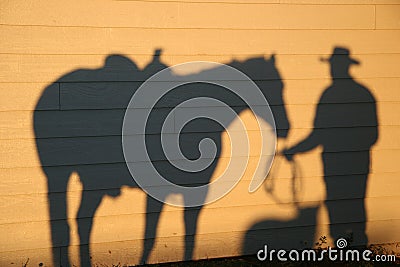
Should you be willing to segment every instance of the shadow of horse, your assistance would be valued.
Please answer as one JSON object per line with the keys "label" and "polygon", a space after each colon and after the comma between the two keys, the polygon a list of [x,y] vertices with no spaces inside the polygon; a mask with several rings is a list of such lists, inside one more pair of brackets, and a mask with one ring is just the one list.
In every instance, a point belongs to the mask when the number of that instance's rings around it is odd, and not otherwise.
{"label": "shadow of horse", "polygon": [[[47,178],[48,201],[54,266],[59,265],[58,256],[60,247],[68,247],[70,243],[70,231],[67,219],[67,186],[72,173],[78,173],[83,187],[81,201],[77,216],[77,220],[80,248],[80,266],[91,266],[90,247],[90,239],[95,213],[105,196],[118,197],[122,186],[138,188],[131,176],[124,160],[122,145],[122,127],[125,111],[131,98],[143,81],[168,66],[160,61],[161,50],[157,50],[152,61],[141,71],[134,62],[122,55],[111,55],[106,58],[104,66],[97,69],[79,69],[61,77],[45,88],[37,104],[34,114],[34,127],[37,149],[43,171]],[[221,135],[224,130],[219,124],[207,119],[197,119],[190,122],[185,126],[180,137],[181,149],[187,158],[196,159],[200,156],[197,144],[205,138],[211,138],[217,146],[217,156],[206,169],[197,173],[186,172],[175,168],[168,161],[162,151],[160,134],[163,121],[175,106],[190,98],[204,96],[218,99],[230,106],[238,114],[248,108],[240,98],[224,88],[211,85],[188,84],[174,89],[162,98],[151,112],[146,130],[146,143],[150,159],[158,171],[167,179],[177,184],[184,184],[188,186],[208,184],[217,165],[221,150]],[[278,137],[286,137],[289,127],[283,100],[283,83],[275,64],[275,57],[256,57],[242,62],[234,61],[227,64],[242,71],[255,81],[270,104],[275,120]],[[147,196],[144,247],[140,263],[146,263],[154,245],[157,226],[164,203]],[[184,260],[192,259],[199,214],[203,206],[184,209],[185,241]],[[59,93],[59,110],[46,110],[47,105]],[[69,266],[69,258],[62,260]]]}

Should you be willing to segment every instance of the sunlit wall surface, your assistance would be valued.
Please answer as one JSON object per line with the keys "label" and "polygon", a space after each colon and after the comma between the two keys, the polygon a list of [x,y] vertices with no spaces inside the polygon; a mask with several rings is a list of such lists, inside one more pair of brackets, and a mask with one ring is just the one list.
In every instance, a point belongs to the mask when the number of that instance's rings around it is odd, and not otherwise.
{"label": "sunlit wall surface", "polygon": [[[399,188],[400,160],[400,1],[396,0],[195,0],[57,1],[1,1],[0,9],[0,266],[43,263],[47,266],[85,263],[90,254],[92,264],[138,264],[141,260],[152,263],[254,254],[263,243],[280,248],[311,248],[321,236],[327,236],[329,244],[342,233],[355,245],[396,243],[400,240]],[[269,103],[275,108],[278,133],[277,152],[292,147],[314,132],[322,133],[325,138],[292,157],[294,164],[281,155],[277,156],[265,184],[254,193],[248,193],[248,187],[257,165],[251,160],[239,184],[227,195],[218,201],[203,207],[196,220],[188,213],[187,228],[197,224],[196,231],[185,234],[184,209],[165,205],[162,210],[156,204],[152,210],[143,191],[129,183],[121,151],[118,147],[123,115],[133,89],[158,68],[195,60],[220,62],[241,68],[254,58],[267,63],[251,66],[257,70],[254,79],[271,90]],[[253,114],[246,109],[237,116],[245,122],[249,138],[251,159],[261,142]],[[210,180],[222,173],[230,158],[243,155],[229,155],[230,141],[223,131],[220,136],[221,154]],[[340,89],[327,98],[321,97],[331,87]],[[335,57],[356,61],[334,65]],[[144,233],[147,225],[156,223],[155,230]],[[199,127],[190,133],[195,136],[206,129]],[[170,105],[160,107],[159,112],[168,112]],[[350,124],[345,122],[348,117],[355,118]],[[235,132],[235,120],[229,127]],[[155,239],[154,246],[145,240]],[[325,113],[317,113],[322,105]],[[339,67],[339,74],[331,72]]]}

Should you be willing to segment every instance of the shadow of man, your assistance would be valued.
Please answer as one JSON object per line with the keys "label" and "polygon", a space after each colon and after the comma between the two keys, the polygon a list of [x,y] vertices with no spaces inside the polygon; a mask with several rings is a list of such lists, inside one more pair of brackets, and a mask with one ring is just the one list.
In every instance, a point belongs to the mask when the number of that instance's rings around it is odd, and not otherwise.
{"label": "shadow of man", "polygon": [[283,151],[288,160],[292,160],[293,154],[306,152],[320,145],[323,147],[322,158],[324,170],[324,180],[326,188],[326,199],[325,203],[328,209],[330,221],[330,234],[336,240],[342,237],[352,237],[360,245],[367,245],[368,239],[366,232],[366,211],[364,202],[370,168],[370,150],[377,140],[378,136],[378,124],[375,99],[371,92],[365,87],[355,81],[349,72],[350,66],[361,64],[356,60],[351,58],[349,49],[342,47],[335,47],[330,58],[320,60],[330,64],[330,72],[332,79],[332,83],[323,93],[318,104],[314,121],[314,128],[310,135],[296,145]]}

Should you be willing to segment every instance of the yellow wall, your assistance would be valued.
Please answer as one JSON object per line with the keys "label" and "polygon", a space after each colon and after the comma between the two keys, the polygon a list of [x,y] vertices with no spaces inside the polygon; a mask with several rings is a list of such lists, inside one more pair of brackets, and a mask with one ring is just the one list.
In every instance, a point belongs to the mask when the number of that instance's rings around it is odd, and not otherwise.
{"label": "yellow wall", "polygon": [[[221,0],[193,0],[61,1],[36,0],[32,1],[1,1],[0,6],[0,182],[0,265],[21,264],[29,260],[29,265],[52,265],[52,258],[46,182],[36,148],[32,117],[37,102],[44,88],[63,75],[76,69],[102,67],[106,55],[118,53],[126,55],[142,69],[151,59],[155,48],[163,48],[162,61],[169,65],[195,60],[209,60],[223,63],[263,55],[268,58],[273,52],[284,83],[284,98],[292,128],[287,140],[280,140],[279,147],[290,146],[305,137],[312,129],[316,105],[322,92],[330,84],[329,65],[318,60],[322,56],[328,57],[336,45],[347,47],[362,65],[352,67],[351,72],[355,79],[370,89],[377,101],[380,137],[372,150],[372,162],[366,197],[367,217],[367,231],[370,243],[377,244],[398,242],[400,238],[399,182],[400,166],[397,161],[400,157],[400,92],[400,0]],[[253,195],[247,192],[250,177],[246,176],[231,193],[219,201],[205,207],[200,217],[194,256],[197,259],[240,255],[246,231],[255,223],[265,220],[293,221],[290,230],[283,228],[271,231],[270,235],[296,237],[296,231],[303,231],[297,208],[289,202],[290,166],[284,162],[278,171],[277,192],[287,204],[279,204],[261,188]],[[121,196],[117,198],[106,197],[96,213],[91,241],[93,264],[137,264],[141,253],[145,218],[145,194],[137,189],[123,187]],[[302,190],[300,207],[304,208],[322,205],[319,210],[315,238],[329,233],[327,212],[321,203],[325,198],[320,148],[295,157],[302,169]],[[150,262],[180,261],[183,256],[184,229],[182,209],[167,206],[161,216],[156,244]],[[75,220],[82,188],[78,177],[74,174],[68,186],[68,211],[72,237],[69,250],[71,261],[78,265],[78,239]],[[54,106],[47,107],[48,113],[58,109],[58,101],[63,101],[62,96],[54,95]],[[60,262],[64,261],[68,248],[60,246]],[[244,112],[243,119],[250,115]],[[89,82],[83,78],[79,82]]]}

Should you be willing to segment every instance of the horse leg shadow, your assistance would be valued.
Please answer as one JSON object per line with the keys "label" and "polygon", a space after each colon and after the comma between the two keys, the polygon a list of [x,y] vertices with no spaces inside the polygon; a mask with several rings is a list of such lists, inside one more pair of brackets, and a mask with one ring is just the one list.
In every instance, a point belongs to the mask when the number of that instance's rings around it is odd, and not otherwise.
{"label": "horse leg shadow", "polygon": [[197,230],[198,220],[199,215],[202,208],[202,206],[198,207],[190,208],[185,208],[184,212],[185,234],[185,248],[184,261],[188,261],[193,259],[193,255],[195,244],[195,238]]}
{"label": "horse leg shadow", "polygon": [[80,266],[92,266],[91,263],[90,238],[92,231],[94,215],[102,200],[104,195],[101,191],[88,191],[82,190],[82,196],[81,200],[80,207],[77,214],[77,221],[78,231],[80,243]]}
{"label": "horse leg shadow", "polygon": [[[146,222],[144,238],[144,246],[140,264],[146,264],[148,260],[149,256],[151,252],[154,247],[159,219],[164,205],[165,204],[157,200],[156,200],[149,196],[147,196],[146,211]],[[185,235],[185,246],[184,259],[185,261],[192,260],[195,243],[195,236],[197,231],[198,217],[200,213],[202,207],[197,207],[193,208],[185,208],[184,213]]]}
{"label": "horse leg shadow", "polygon": [[[49,215],[51,232],[52,248],[53,266],[60,266],[60,247],[68,247],[70,243],[70,230],[67,218],[67,187],[70,175],[70,171],[60,171],[51,167],[43,168],[47,178],[47,196],[49,208]],[[70,266],[69,260],[66,260],[66,266]]]}
{"label": "horse leg shadow", "polygon": [[147,195],[146,200],[146,215],[144,240],[142,258],[141,256],[140,264],[146,264],[148,260],[150,254],[154,246],[156,237],[157,227],[162,209],[163,209],[164,203],[160,202]]}

